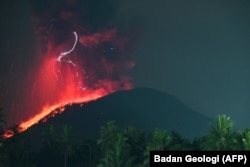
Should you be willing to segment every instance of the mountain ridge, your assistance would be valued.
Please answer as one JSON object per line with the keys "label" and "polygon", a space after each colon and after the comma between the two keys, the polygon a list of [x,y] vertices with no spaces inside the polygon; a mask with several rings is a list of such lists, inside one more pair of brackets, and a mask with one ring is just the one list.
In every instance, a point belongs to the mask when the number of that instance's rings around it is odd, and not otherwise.
{"label": "mountain ridge", "polygon": [[84,104],[77,104],[65,106],[65,111],[47,119],[46,123],[40,122],[27,129],[24,133],[28,133],[33,137],[34,144],[41,143],[41,136],[43,131],[47,124],[52,124],[57,127],[61,127],[65,124],[72,126],[74,130],[82,139],[97,138],[100,126],[109,121],[115,121],[119,127],[122,127],[130,125],[142,130],[149,132],[155,128],[165,129],[169,131],[174,131],[186,138],[191,138],[200,136],[206,134],[208,130],[208,125],[212,120],[198,112],[191,109],[175,97],[164,92],[148,88],[140,88],[142,87],[129,90],[118,91],[109,95],[103,97],[99,99],[88,102]]}

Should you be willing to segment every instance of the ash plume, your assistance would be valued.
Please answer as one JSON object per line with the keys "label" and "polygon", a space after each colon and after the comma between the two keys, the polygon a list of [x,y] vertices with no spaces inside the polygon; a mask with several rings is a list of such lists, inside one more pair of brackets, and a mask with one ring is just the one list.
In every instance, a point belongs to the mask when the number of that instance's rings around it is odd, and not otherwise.
{"label": "ash plume", "polygon": [[[9,125],[17,124],[21,125],[24,129],[31,126],[44,116],[53,110],[64,105],[74,103],[83,103],[103,96],[118,90],[133,88],[132,78],[128,75],[129,71],[135,64],[131,59],[131,54],[138,39],[138,32],[132,28],[128,29],[115,25],[113,20],[116,10],[119,5],[119,1],[107,0],[98,0],[94,1],[90,0],[31,0],[31,19],[36,45],[37,53],[31,56],[33,61],[26,66],[25,76],[22,75],[15,86],[19,93],[9,93],[10,100],[5,103],[4,108],[10,112],[8,120]],[[59,58],[63,53],[68,53],[63,59]]]}
{"label": "ash plume", "polygon": [[134,64],[130,59],[129,54],[133,49],[136,40],[136,36],[130,32],[125,32],[116,28],[113,24],[113,20],[116,10],[119,5],[119,1],[107,0],[99,0],[95,1],[87,0],[82,1],[78,0],[48,1],[50,0],[41,1],[35,0],[33,3],[33,19],[36,35],[44,49],[43,52],[51,52],[53,49],[59,52],[62,50],[62,46],[67,47],[65,44],[69,43],[70,39],[72,42],[72,32],[76,31],[80,37],[79,38],[79,42],[77,46],[76,53],[84,61],[82,65],[88,74],[89,81],[92,85],[96,81],[104,79],[113,80],[117,80],[127,78],[122,75]]}

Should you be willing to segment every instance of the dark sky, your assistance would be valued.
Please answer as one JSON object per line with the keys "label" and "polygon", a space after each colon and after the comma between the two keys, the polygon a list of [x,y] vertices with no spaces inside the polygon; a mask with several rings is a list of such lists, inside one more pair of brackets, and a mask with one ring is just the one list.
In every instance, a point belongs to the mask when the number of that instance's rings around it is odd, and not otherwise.
{"label": "dark sky", "polygon": [[[220,114],[225,113],[232,117],[236,125],[243,127],[249,127],[250,107],[250,32],[250,14],[249,10],[250,6],[250,2],[246,1],[209,1],[193,0],[189,1],[183,0],[125,0],[112,6],[108,11],[112,10],[105,19],[112,19],[115,25],[125,25],[132,27],[140,28],[142,33],[141,39],[136,46],[135,51],[132,56],[135,59],[136,65],[131,73],[134,79],[135,86],[143,86],[158,89],[175,96],[190,107],[213,118]],[[13,1],[15,4],[1,5],[1,11],[6,14],[1,16],[1,71],[5,71],[9,72],[13,63],[6,55],[21,54],[16,61],[21,63],[16,63],[16,69],[24,69],[16,73],[15,77],[9,76],[7,77],[15,83],[15,78],[25,73],[25,68],[29,63],[31,56],[25,56],[35,53],[34,44],[34,34],[32,25],[30,21],[31,7],[28,3],[20,3]],[[93,12],[91,16],[98,21],[92,23],[97,23],[96,28],[101,27],[103,24],[99,16],[102,12]],[[96,4],[96,10],[100,11],[105,4]],[[1,80],[6,80],[6,75],[2,74]],[[93,11],[95,10],[95,5],[92,5]],[[89,19],[89,24],[92,24],[91,19]],[[26,61],[22,61],[24,56]],[[95,1],[99,3],[102,1]]]}
{"label": "dark sky", "polygon": [[135,53],[136,65],[133,74],[136,86],[144,86],[162,90],[175,96],[192,108],[209,116],[214,118],[220,113],[225,113],[232,117],[236,125],[249,126],[250,108],[250,14],[250,1],[193,1],[178,0],[174,1],[164,0],[157,0],[153,1],[147,0],[128,0],[122,5],[117,16],[122,17],[128,21],[134,19],[136,23],[142,23],[145,28],[143,38],[139,44]]}

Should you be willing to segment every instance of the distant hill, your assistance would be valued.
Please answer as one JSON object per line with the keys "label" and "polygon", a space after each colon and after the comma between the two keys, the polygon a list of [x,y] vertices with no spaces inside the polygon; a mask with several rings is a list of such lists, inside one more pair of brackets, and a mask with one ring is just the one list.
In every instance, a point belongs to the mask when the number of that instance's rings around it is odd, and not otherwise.
{"label": "distant hill", "polygon": [[64,112],[48,119],[46,123],[41,122],[28,129],[25,133],[30,133],[33,139],[34,143],[39,144],[42,132],[46,124],[53,123],[57,128],[65,124],[71,125],[76,132],[82,139],[93,138],[98,137],[98,132],[101,125],[110,120],[115,120],[120,127],[131,125],[147,132],[155,128],[166,129],[170,131],[173,130],[179,133],[186,138],[191,138],[201,136],[208,132],[209,123],[211,120],[205,116],[189,108],[173,96],[157,90],[146,88],[135,88],[135,89],[124,91],[120,91],[83,105],[77,105],[67,106]]}

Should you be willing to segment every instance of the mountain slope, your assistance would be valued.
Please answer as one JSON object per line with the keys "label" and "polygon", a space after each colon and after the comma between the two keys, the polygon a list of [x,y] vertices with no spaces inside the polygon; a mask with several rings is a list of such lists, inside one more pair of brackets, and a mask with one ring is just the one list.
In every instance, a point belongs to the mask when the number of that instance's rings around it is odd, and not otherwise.
{"label": "mountain slope", "polygon": [[120,91],[97,100],[83,105],[77,105],[67,106],[64,112],[48,119],[46,123],[41,122],[28,129],[26,133],[30,133],[36,143],[40,143],[41,133],[46,125],[51,123],[59,127],[65,124],[71,125],[78,135],[82,138],[90,138],[97,137],[100,126],[106,122],[111,120],[115,120],[119,126],[123,127],[124,126],[131,125],[148,132],[154,128],[159,128],[166,129],[170,131],[173,130],[188,138],[204,135],[208,129],[208,125],[212,120],[197,112],[190,109],[174,97],[165,93],[151,89],[145,88],[137,88],[127,91]]}

